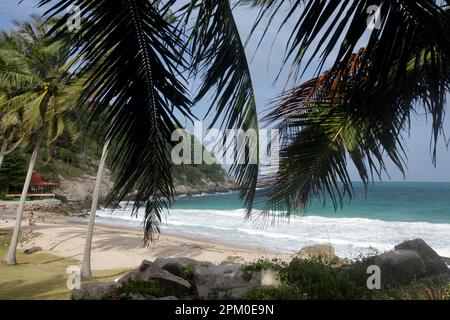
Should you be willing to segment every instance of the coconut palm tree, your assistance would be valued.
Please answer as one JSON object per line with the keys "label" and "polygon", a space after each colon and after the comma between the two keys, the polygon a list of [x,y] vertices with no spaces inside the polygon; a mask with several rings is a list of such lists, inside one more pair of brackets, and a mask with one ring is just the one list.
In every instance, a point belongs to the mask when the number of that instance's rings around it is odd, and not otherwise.
{"label": "coconut palm tree", "polygon": [[[278,116],[270,113],[269,118],[283,123],[288,122],[283,138],[280,171],[268,180],[280,189],[269,188],[267,213],[283,209],[289,213],[303,206],[312,195],[330,194],[336,206],[345,194],[353,194],[347,168],[349,159],[355,163],[366,184],[372,170],[375,174],[385,169],[382,155],[385,151],[400,169],[404,168],[401,134],[406,128],[414,103],[421,100],[433,120],[433,140],[437,140],[441,129],[445,107],[445,94],[448,90],[448,69],[450,45],[448,1],[373,0],[325,1],[303,0],[280,1],[272,0],[206,0],[164,1],[160,9],[153,1],[121,0],[41,0],[40,5],[51,4],[47,16],[54,16],[76,3],[83,13],[83,23],[76,39],[76,50],[83,53],[79,74],[92,73],[79,104],[92,104],[94,117],[104,111],[107,116],[105,141],[112,137],[120,141],[113,162],[118,178],[111,199],[119,200],[133,190],[137,190],[135,210],[145,205],[145,239],[149,241],[158,229],[161,213],[171,204],[173,186],[166,146],[171,144],[170,133],[179,126],[179,116],[192,118],[186,76],[201,78],[193,103],[212,95],[210,113],[214,123],[221,122],[225,128],[259,128],[255,97],[244,47],[233,16],[235,5],[249,5],[257,11],[254,28],[259,28],[264,20],[268,22],[263,31],[265,38],[277,17],[282,18],[278,32],[289,32],[283,66],[292,65],[290,78],[294,84],[294,90],[283,96],[277,108]],[[246,199],[248,217],[253,205],[258,176],[258,165],[233,165],[231,173],[242,189],[241,196]],[[316,76],[320,75],[326,63],[332,65],[325,77],[299,85],[302,76],[317,59]],[[163,19],[168,11],[176,6],[177,20],[170,23]],[[379,21],[370,23],[370,12],[374,7],[379,14]],[[361,44],[366,48],[357,55]]]}
{"label": "coconut palm tree", "polygon": [[3,34],[2,46],[0,50],[1,58],[14,75],[2,74],[4,91],[6,96],[1,106],[3,110],[20,110],[23,120],[23,130],[27,133],[28,143],[33,149],[18,208],[15,227],[8,253],[5,259],[6,264],[16,264],[15,255],[27,193],[29,188],[35,164],[39,154],[42,144],[50,145],[65,132],[74,133],[76,126],[74,120],[75,115],[72,104],[65,100],[70,90],[71,75],[69,69],[70,48],[66,41],[47,37],[49,26],[42,20],[33,16],[31,22],[16,25],[16,29],[8,34]]}
{"label": "coconut palm tree", "polygon": [[92,243],[95,221],[96,214],[100,192],[101,183],[106,163],[110,141],[108,140],[103,147],[101,158],[99,164],[94,190],[91,207],[90,217],[89,218],[87,235],[86,237],[81,270],[81,275],[83,279],[92,279],[91,262],[91,254]]}

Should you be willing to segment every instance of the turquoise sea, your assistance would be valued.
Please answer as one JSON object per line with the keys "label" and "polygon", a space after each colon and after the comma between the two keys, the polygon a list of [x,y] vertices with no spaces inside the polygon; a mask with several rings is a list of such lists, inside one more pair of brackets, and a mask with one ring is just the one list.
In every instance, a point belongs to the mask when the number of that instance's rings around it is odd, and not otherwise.
{"label": "turquoise sea", "polygon": [[[254,221],[245,221],[243,205],[237,193],[231,193],[190,197],[179,197],[172,208],[164,219],[162,231],[167,233],[208,239],[252,247],[260,247],[281,252],[294,252],[307,245],[327,243],[334,246],[339,256],[349,258],[391,250],[393,246],[407,239],[421,238],[428,242],[440,255],[450,257],[450,183],[432,183],[388,182],[369,185],[367,196],[361,183],[355,183],[355,194],[351,202],[347,201],[344,207],[336,212],[330,204],[323,206],[322,202],[316,200],[305,215],[292,217],[289,221],[282,220],[263,228]],[[130,216],[130,204],[120,211],[101,210],[97,213],[102,223],[140,227],[142,212],[137,219]]]}

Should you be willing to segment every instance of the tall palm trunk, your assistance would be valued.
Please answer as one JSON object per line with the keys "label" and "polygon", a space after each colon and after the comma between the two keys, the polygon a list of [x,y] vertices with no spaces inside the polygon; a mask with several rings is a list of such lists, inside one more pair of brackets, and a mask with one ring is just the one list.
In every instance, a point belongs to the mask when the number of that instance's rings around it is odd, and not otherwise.
{"label": "tall palm trunk", "polygon": [[84,250],[83,261],[81,271],[81,275],[83,279],[92,279],[91,264],[91,251],[95,220],[98,203],[99,195],[103,174],[104,169],[107,156],[110,140],[108,140],[104,145],[100,162],[98,169],[95,185],[91,207],[91,211],[88,225],[88,229],[85,244]]}
{"label": "tall palm trunk", "polygon": [[34,168],[40,150],[41,144],[41,138],[39,137],[31,157],[26,177],[21,196],[19,206],[17,211],[16,222],[13,233],[11,243],[9,248],[8,253],[4,260],[6,264],[12,265],[16,264],[16,255],[15,257],[21,227],[21,223],[25,206],[26,199],[27,195],[29,189]]}
{"label": "tall palm trunk", "polygon": [[8,145],[5,139],[2,143],[2,144],[0,148],[0,169],[2,166],[2,164],[5,156],[7,152],[7,147]]}

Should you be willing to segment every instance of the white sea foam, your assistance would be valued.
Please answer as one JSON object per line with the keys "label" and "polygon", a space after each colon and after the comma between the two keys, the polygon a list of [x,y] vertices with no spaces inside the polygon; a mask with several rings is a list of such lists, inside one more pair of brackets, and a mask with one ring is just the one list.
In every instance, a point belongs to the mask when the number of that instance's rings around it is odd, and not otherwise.
{"label": "white sea foam", "polygon": [[[163,220],[162,231],[179,235],[196,236],[241,245],[260,247],[282,252],[294,252],[307,245],[322,244],[331,244],[336,250],[338,257],[350,258],[390,250],[397,244],[408,239],[422,238],[441,255],[450,257],[450,224],[439,224],[423,222],[392,222],[360,218],[331,218],[312,216],[291,218],[289,222],[279,222],[275,226],[262,229],[257,228],[253,223],[244,221],[245,210],[186,210],[176,209],[170,211],[168,216]],[[127,208],[113,212],[107,209],[98,211],[99,222],[109,224],[142,227],[143,212],[139,212],[138,217],[131,217],[131,210]]]}

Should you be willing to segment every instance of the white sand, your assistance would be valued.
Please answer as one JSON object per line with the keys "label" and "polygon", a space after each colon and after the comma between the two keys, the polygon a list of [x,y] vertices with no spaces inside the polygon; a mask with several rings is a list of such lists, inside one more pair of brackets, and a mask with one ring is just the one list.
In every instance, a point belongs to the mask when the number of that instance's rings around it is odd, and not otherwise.
{"label": "white sand", "polygon": [[[284,260],[290,260],[290,254],[278,254],[262,249],[239,248],[202,239],[201,240],[175,236],[161,235],[158,241],[149,247],[144,247],[142,241],[143,231],[131,229],[106,227],[97,225],[95,229],[92,248],[92,258],[91,265],[94,270],[125,268],[137,267],[145,259],[152,261],[159,257],[165,258],[174,257],[187,257],[202,261],[208,261],[218,264],[232,256],[240,256],[244,262],[248,262],[264,258],[278,258]],[[34,246],[40,246],[46,252],[59,256],[82,260],[83,251],[88,219],[83,219],[83,223],[75,222],[68,218],[56,217],[46,217],[44,222],[38,222],[33,228],[33,232],[38,232],[40,236],[24,243],[20,249],[24,249]],[[12,228],[15,220],[9,219],[8,223],[0,222],[0,228]],[[25,219],[22,228],[26,232],[29,228]]]}

